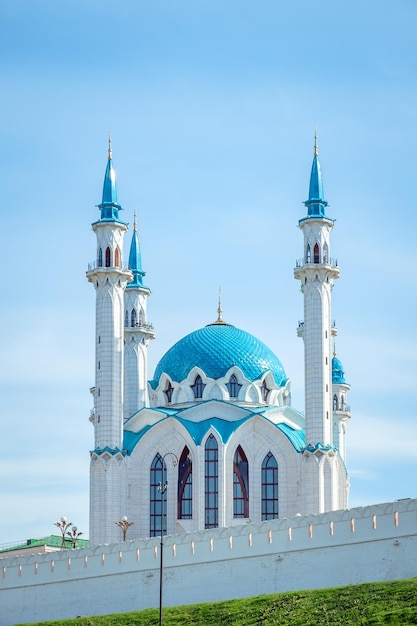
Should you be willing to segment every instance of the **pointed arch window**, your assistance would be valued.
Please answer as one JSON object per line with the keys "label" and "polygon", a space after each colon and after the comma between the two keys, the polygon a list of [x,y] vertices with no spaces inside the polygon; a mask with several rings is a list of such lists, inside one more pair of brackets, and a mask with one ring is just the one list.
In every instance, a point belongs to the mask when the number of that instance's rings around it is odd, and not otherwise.
{"label": "pointed arch window", "polygon": [[133,327],[137,326],[137,317],[136,310],[134,307],[131,312],[131,327]]}
{"label": "pointed arch window", "polygon": [[187,446],[185,446],[180,458],[178,472],[178,519],[192,519],[192,464],[190,452]]}
{"label": "pointed arch window", "polygon": [[333,397],[333,409],[334,411],[338,410],[338,399],[336,393]]}
{"label": "pointed arch window", "polygon": [[318,243],[316,243],[314,247],[314,263],[316,264],[320,263],[320,251]]}
{"label": "pointed arch window", "polygon": [[[166,523],[166,498],[163,499],[161,493],[158,488],[166,474],[166,466],[164,460],[158,452],[152,462],[150,469],[150,537],[158,536],[167,532]],[[164,505],[164,510],[162,510],[162,502]]]}
{"label": "pointed arch window", "polygon": [[265,457],[262,463],[261,479],[262,481],[261,496],[262,500],[261,505],[261,510],[262,520],[275,519],[279,517],[279,510],[278,506],[279,502],[278,497],[278,464],[275,458],[270,451]]}
{"label": "pointed arch window", "polygon": [[193,390],[194,396],[196,399],[200,399],[203,397],[203,393],[205,386],[200,375],[197,375],[196,377],[193,385],[191,385],[191,389]]}
{"label": "pointed arch window", "polygon": [[142,307],[140,307],[138,320],[139,322],[139,326],[141,326],[143,325],[145,321],[145,317],[144,310]]}
{"label": "pointed arch window", "polygon": [[110,247],[107,247],[105,253],[105,265],[106,267],[110,267],[111,265],[111,254]]}
{"label": "pointed arch window", "polygon": [[306,253],[306,263],[311,263],[311,251],[310,244],[307,244]]}
{"label": "pointed arch window", "polygon": [[213,434],[210,434],[205,445],[205,528],[214,528],[218,527],[218,446],[217,441]]}
{"label": "pointed arch window", "polygon": [[118,247],[116,247],[114,254],[114,263],[115,267],[120,267],[120,252]]}
{"label": "pointed arch window", "polygon": [[164,391],[168,403],[171,403],[172,397],[173,392],[174,388],[169,380],[166,383],[166,387]]}
{"label": "pointed arch window", "polygon": [[233,518],[245,518],[249,517],[249,471],[247,458],[240,445],[235,452],[233,466]]}
{"label": "pointed arch window", "polygon": [[103,254],[101,246],[98,251],[98,267],[102,267],[103,265]]}
{"label": "pointed arch window", "polygon": [[240,389],[242,385],[238,383],[238,379],[237,378],[233,373],[230,377],[229,381],[226,385],[227,389],[228,389],[230,398],[237,398],[239,394]]}
{"label": "pointed arch window", "polygon": [[328,246],[326,242],[323,247],[323,263],[326,264],[327,264],[329,259],[328,256]]}
{"label": "pointed arch window", "polygon": [[266,402],[268,398],[270,391],[266,383],[266,382],[265,378],[264,380],[261,387],[262,401]]}
{"label": "pointed arch window", "polygon": [[345,400],[344,395],[341,395],[341,410],[343,411],[345,408]]}
{"label": "pointed arch window", "polygon": [[129,325],[129,314],[127,309],[125,310],[125,314],[124,323],[125,327],[128,327]]}

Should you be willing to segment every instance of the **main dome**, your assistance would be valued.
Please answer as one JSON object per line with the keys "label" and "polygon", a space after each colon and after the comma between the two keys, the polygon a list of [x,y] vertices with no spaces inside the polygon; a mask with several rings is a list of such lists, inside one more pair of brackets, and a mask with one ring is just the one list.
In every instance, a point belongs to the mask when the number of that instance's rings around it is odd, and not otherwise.
{"label": "main dome", "polygon": [[159,362],[155,370],[153,383],[157,385],[161,376],[165,372],[173,381],[180,382],[186,378],[193,367],[199,366],[209,378],[216,379],[223,377],[232,366],[236,366],[240,368],[247,379],[251,381],[258,380],[266,371],[271,371],[277,384],[282,387],[287,381],[284,369],[280,361],[268,347],[254,336],[229,324],[218,322],[206,326],[191,333],[180,340],[169,349]]}

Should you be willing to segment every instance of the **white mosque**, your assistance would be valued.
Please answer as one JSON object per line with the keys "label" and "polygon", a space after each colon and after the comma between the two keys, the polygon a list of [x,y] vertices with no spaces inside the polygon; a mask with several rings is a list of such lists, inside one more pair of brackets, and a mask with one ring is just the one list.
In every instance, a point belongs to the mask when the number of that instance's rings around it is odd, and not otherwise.
{"label": "white mosque", "polygon": [[148,374],[147,351],[155,333],[146,313],[150,288],[146,287],[135,217],[128,264],[124,263],[124,239],[129,227],[120,218],[110,140],[99,219],[91,225],[97,239],[96,260],[88,266],[87,277],[96,289],[95,386],[91,389],[95,404],[90,418],[94,428],[94,448],[91,454],[90,495],[90,545],[118,542],[122,536],[116,522],[124,518],[133,523],[129,530],[129,539],[216,528],[347,508],[349,481],[345,464],[346,424],[351,415],[347,400],[348,388],[341,363],[334,352],[333,343],[337,331],[331,314],[331,297],[334,280],[339,277],[339,267],[330,250],[330,235],[335,221],[327,215],[316,139],[305,215],[298,221],[304,239],[294,272],[304,297],[304,318],[297,331],[304,343],[305,413],[292,408],[290,382],[279,359],[265,344],[249,333],[223,320],[220,300],[216,320],[180,339],[162,356],[153,374]]}

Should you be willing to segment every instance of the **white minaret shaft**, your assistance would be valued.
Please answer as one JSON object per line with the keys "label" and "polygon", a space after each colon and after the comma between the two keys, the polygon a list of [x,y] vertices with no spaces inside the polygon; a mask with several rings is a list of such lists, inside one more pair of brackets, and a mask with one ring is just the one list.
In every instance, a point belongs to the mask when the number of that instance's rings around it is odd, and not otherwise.
{"label": "white minaret shaft", "polygon": [[304,236],[304,257],[297,262],[294,274],[301,282],[301,288],[304,298],[304,322],[300,325],[298,333],[304,339],[306,446],[316,447],[318,443],[324,446],[333,445],[332,423],[332,368],[331,337],[336,334],[336,329],[332,326],[331,315],[331,295],[334,280],[339,277],[339,269],[330,256],[330,234],[334,221],[324,214],[327,203],[324,199],[322,180],[318,156],[317,143],[315,143],[314,156],[310,180],[309,198],[305,203],[308,210],[307,216],[298,222]]}
{"label": "white minaret shaft", "polygon": [[132,278],[132,273],[123,266],[123,241],[127,227],[119,218],[120,206],[117,202],[115,175],[112,162],[111,147],[109,153],[103,188],[102,202],[99,206],[101,218],[91,226],[97,237],[97,259],[90,267],[87,273],[87,278],[96,288],[96,366],[93,421],[95,429],[95,448],[101,450],[107,447],[111,450],[122,449],[123,409],[123,383],[124,349],[123,329],[124,323],[124,292],[126,285]]}

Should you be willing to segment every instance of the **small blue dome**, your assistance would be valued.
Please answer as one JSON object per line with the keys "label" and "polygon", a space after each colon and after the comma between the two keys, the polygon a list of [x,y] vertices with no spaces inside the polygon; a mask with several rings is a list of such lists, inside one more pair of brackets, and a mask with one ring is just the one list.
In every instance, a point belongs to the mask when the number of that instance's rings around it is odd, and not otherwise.
{"label": "small blue dome", "polygon": [[337,358],[334,356],[332,359],[332,383],[335,384],[346,384],[343,367],[341,361]]}
{"label": "small blue dome", "polygon": [[160,377],[164,372],[170,376],[172,380],[179,382],[184,380],[194,366],[200,367],[209,378],[216,379],[223,377],[232,366],[238,366],[248,380],[253,381],[258,380],[266,371],[271,371],[277,384],[282,387],[287,381],[284,369],[280,361],[268,347],[252,335],[231,325],[222,322],[208,325],[188,335],[172,346],[162,358],[156,367],[153,384],[157,385]]}

